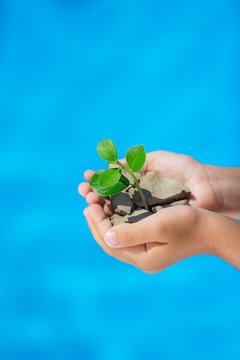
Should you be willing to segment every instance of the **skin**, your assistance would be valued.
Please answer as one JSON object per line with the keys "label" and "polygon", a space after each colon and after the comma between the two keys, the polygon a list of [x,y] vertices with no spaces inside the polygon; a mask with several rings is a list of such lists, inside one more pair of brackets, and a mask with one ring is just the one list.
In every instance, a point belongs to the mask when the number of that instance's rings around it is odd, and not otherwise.
{"label": "skin", "polygon": [[[107,254],[127,263],[131,264],[148,273],[156,273],[183,259],[200,254],[208,254],[218,256],[240,270],[240,223],[233,218],[240,216],[240,169],[234,168],[223,168],[203,164],[188,156],[162,151],[156,151],[148,154],[143,171],[156,171],[167,177],[173,178],[182,181],[191,191],[190,206],[179,206],[166,208],[134,224],[123,224],[113,227],[108,218],[112,213],[111,206],[106,199],[93,193],[88,183],[81,183],[78,189],[80,194],[85,197],[89,206],[83,211],[94,238]],[[87,170],[84,175],[86,180],[90,180],[95,171]],[[110,239],[115,241],[110,243]]]}

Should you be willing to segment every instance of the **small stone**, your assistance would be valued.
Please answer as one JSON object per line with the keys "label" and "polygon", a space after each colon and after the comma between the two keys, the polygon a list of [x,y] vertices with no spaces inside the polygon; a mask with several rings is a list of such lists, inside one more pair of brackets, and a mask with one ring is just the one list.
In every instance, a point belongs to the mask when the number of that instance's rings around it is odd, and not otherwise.
{"label": "small stone", "polygon": [[170,203],[169,204],[159,205],[152,206],[152,212],[154,213],[164,208],[169,207],[183,205],[188,205],[189,203],[187,199],[183,199],[185,200],[181,200]]}
{"label": "small stone", "polygon": [[130,186],[127,190],[127,192],[131,198],[131,200],[136,190],[134,186]]}
{"label": "small stone", "polygon": [[[166,204],[175,201],[185,199],[190,195],[190,191],[185,185],[180,182],[176,180],[164,177],[159,173],[149,172],[142,176],[140,180],[140,185],[142,189],[147,202],[149,205],[162,204]],[[143,203],[139,194],[136,190],[133,196],[133,202],[138,206],[143,207]]]}
{"label": "small stone", "polygon": [[133,211],[131,215],[126,216],[126,220],[125,221],[129,223],[134,223],[139,221],[151,215],[152,215],[152,213],[146,210],[141,208],[137,208],[137,209]]}
{"label": "small stone", "polygon": [[185,200],[181,200],[173,202],[167,205],[170,207],[173,206],[184,205],[188,205],[189,203],[187,199],[183,199]]}
{"label": "small stone", "polygon": [[133,203],[128,193],[124,192],[121,192],[117,194],[112,196],[111,197],[111,204],[114,210],[115,214],[122,215],[122,216],[130,214],[133,208]]}
{"label": "small stone", "polygon": [[155,213],[159,211],[165,207],[161,205],[156,205],[152,207],[152,212]]}
{"label": "small stone", "polygon": [[110,220],[113,226],[118,225],[120,224],[125,223],[126,218],[123,216],[117,215],[119,214],[114,214],[114,215],[110,217]]}
{"label": "small stone", "polygon": [[[141,197],[137,189],[135,187],[133,192],[133,189],[132,192],[132,200],[135,206],[144,208],[144,205]],[[151,201],[151,193],[149,191],[142,188],[143,194],[146,200],[148,205],[150,205]]]}

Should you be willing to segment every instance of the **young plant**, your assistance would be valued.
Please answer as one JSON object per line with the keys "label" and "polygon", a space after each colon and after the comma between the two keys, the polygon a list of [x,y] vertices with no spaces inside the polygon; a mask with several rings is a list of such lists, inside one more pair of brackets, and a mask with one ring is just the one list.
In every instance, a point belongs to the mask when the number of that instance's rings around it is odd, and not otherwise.
{"label": "young plant", "polygon": [[[141,188],[137,179],[134,173],[142,169],[144,165],[146,159],[146,155],[145,150],[143,145],[134,146],[128,149],[126,153],[126,161],[129,169],[120,162],[118,160],[117,151],[116,147],[112,141],[108,139],[100,141],[97,147],[97,151],[101,158],[102,158],[108,162],[108,164],[113,164],[119,166],[115,168],[104,170],[100,170],[95,173],[92,177],[90,184],[93,191],[99,195],[103,196],[107,196],[114,195],[124,190],[130,185],[136,187],[140,195],[144,205],[145,209],[148,210],[148,206],[145,198]],[[122,170],[126,171],[131,177],[133,182],[132,183],[122,174]]]}

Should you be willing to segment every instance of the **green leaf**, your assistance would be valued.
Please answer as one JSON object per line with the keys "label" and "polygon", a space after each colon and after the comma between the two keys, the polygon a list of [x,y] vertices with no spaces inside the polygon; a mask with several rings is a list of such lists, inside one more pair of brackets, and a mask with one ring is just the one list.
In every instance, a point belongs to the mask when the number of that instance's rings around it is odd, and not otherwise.
{"label": "green leaf", "polygon": [[119,168],[115,168],[113,169],[109,169],[105,171],[105,172],[101,174],[99,178],[99,182],[100,186],[105,187],[107,187],[115,185],[119,180],[121,176],[121,171]]}
{"label": "green leaf", "polygon": [[104,192],[106,197],[107,196],[114,195],[122,191],[128,187],[130,183],[128,179],[122,175],[121,176],[119,180],[116,184],[109,188],[105,188]]}
{"label": "green leaf", "polygon": [[127,178],[120,174],[120,178],[119,178],[118,182],[111,186],[101,186],[100,183],[100,177],[106,172],[110,170],[98,170],[92,177],[91,182],[90,180],[90,185],[93,191],[99,195],[103,196],[107,196],[114,195],[122,191],[128,187],[129,185],[129,181]]}
{"label": "green leaf", "polygon": [[90,184],[90,186],[98,186],[99,184],[99,179],[100,175],[104,173],[107,170],[103,170],[104,169],[100,170],[97,170],[99,171],[95,172],[91,179]]}
{"label": "green leaf", "polygon": [[128,149],[126,153],[126,160],[129,167],[133,172],[139,171],[143,166],[145,162],[146,158],[146,155],[145,150],[143,145],[136,145],[138,146],[134,146]]}
{"label": "green leaf", "polygon": [[103,139],[105,140],[100,141],[97,147],[97,151],[100,157],[108,161],[113,161],[113,162],[117,160],[117,150],[115,145],[112,141],[108,139]]}

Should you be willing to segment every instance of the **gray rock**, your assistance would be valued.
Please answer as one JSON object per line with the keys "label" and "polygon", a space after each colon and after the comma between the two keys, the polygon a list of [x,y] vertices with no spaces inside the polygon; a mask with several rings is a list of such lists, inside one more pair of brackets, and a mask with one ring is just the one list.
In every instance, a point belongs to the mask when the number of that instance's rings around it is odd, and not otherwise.
{"label": "gray rock", "polygon": [[121,224],[126,222],[126,220],[125,216],[121,216],[117,214],[114,214],[114,215],[110,217],[110,220],[113,226]]}
{"label": "gray rock", "polygon": [[112,209],[116,212],[110,219],[111,223],[114,225],[125,223],[134,223],[141,220],[150,215],[164,208],[179,205],[188,205],[188,198],[190,194],[189,189],[184,185],[178,181],[164,177],[159,173],[147,173],[139,172],[142,174],[138,174],[138,179],[140,176],[140,185],[152,212],[145,210],[140,196],[136,188],[132,186],[128,187],[127,189],[120,193],[110,197]]}
{"label": "gray rock", "polygon": [[151,215],[152,215],[152,213],[146,210],[141,208],[136,208],[131,214],[131,215],[126,216],[126,220],[125,221],[129,223],[134,223],[139,221]]}
{"label": "gray rock", "polygon": [[[140,195],[137,189],[135,188],[133,192],[132,190],[132,200],[134,204],[136,207],[140,207],[144,208],[144,205]],[[142,189],[144,196],[148,204],[149,206],[151,202],[151,193],[148,191],[144,189]]]}
{"label": "gray rock", "polygon": [[152,212],[155,213],[159,211],[165,207],[161,205],[156,205],[152,207]]}
{"label": "gray rock", "polygon": [[[142,176],[140,180],[140,185],[142,189],[147,202],[150,205],[160,204],[164,204],[179,200],[186,199],[190,195],[190,191],[185,185],[180,182],[176,180],[164,177],[159,173],[149,172]],[[143,207],[143,204],[137,189],[133,195],[133,202],[138,206]]]}
{"label": "gray rock", "polygon": [[113,226],[115,226],[124,223],[135,223],[153,214],[145,209],[139,208],[137,209],[136,209],[129,215],[122,216],[117,214],[114,214],[111,218],[110,216],[110,220]]}
{"label": "gray rock", "polygon": [[183,199],[185,200],[181,200],[173,202],[168,205],[169,207],[173,206],[184,205],[188,205],[189,203],[187,199]]}
{"label": "gray rock", "polygon": [[183,199],[185,200],[181,200],[173,202],[168,204],[162,205],[158,205],[152,206],[152,212],[154,213],[164,208],[169,207],[177,206],[182,205],[188,205],[188,203],[189,203],[187,199]]}
{"label": "gray rock", "polygon": [[114,210],[115,214],[121,215],[123,216],[129,214],[131,214],[131,212],[133,209],[133,203],[129,194],[124,192],[121,192],[117,194],[112,196],[111,197],[111,203],[112,207]]}
{"label": "gray rock", "polygon": [[133,186],[129,186],[131,187],[127,188],[127,190],[126,190],[129,195],[131,198],[131,200],[135,192],[135,187]]}

